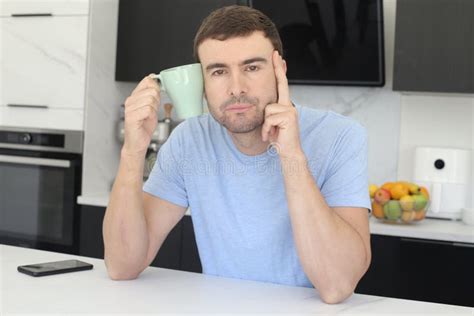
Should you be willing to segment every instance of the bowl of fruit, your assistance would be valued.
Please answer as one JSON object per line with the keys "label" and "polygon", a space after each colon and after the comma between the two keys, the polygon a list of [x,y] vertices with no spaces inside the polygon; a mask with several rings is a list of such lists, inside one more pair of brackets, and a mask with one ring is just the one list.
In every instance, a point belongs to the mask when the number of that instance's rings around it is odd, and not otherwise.
{"label": "bowl of fruit", "polygon": [[369,191],[372,202],[372,216],[385,222],[396,223],[411,223],[420,221],[424,219],[429,205],[429,193],[426,188],[410,182],[401,181],[395,182],[386,182],[380,188],[372,183],[369,187]]}

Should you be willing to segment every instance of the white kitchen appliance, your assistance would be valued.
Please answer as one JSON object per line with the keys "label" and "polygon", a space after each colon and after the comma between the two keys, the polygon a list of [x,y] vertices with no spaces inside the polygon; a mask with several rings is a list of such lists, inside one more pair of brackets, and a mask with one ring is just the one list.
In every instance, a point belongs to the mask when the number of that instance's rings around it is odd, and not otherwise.
{"label": "white kitchen appliance", "polygon": [[430,194],[430,204],[426,216],[431,218],[460,219],[462,212],[462,208],[471,207],[471,167],[472,163],[471,150],[448,148],[424,147],[417,147],[415,151],[414,176],[414,182],[422,186],[426,186]]}

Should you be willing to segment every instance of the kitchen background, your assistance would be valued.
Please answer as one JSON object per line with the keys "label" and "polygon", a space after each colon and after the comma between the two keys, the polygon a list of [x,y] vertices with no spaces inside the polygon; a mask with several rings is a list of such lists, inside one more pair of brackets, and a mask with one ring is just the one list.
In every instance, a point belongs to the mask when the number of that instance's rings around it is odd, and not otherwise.
{"label": "kitchen background", "polygon": [[[0,171],[15,172],[15,167],[26,171],[21,177],[0,177],[0,210],[0,223],[7,212],[17,214],[17,221],[9,228],[20,230],[16,225],[25,222],[15,207],[9,207],[6,201],[13,200],[22,207],[22,212],[41,213],[47,223],[51,223],[49,211],[55,205],[55,219],[61,220],[62,215],[75,213],[74,219],[66,218],[63,228],[75,225],[74,238],[67,230],[56,232],[64,239],[72,240],[73,251],[85,256],[103,258],[102,222],[111,186],[118,168],[121,145],[117,133],[120,114],[120,107],[137,83],[115,81],[119,0],[52,0],[32,1],[0,0],[1,45],[0,66],[0,127],[37,127],[84,132],[81,185],[75,178],[75,171],[56,172],[55,185],[49,190],[44,190],[44,185],[52,182],[51,170],[40,166],[28,168],[0,161]],[[395,33],[397,4],[410,2],[406,0],[383,0],[384,19],[386,84],[383,88],[290,85],[291,97],[295,103],[317,108],[335,111],[354,118],[367,128],[369,139],[369,182],[380,185],[388,180],[412,180],[415,149],[419,145],[473,150],[474,95],[470,93],[393,92]],[[376,295],[473,306],[472,295],[474,251],[474,226],[467,226],[459,222],[428,219],[414,225],[391,225],[378,223],[371,218],[372,265],[355,292]],[[168,268],[199,272],[201,268],[190,216],[186,216],[171,232],[152,265]],[[62,174],[73,188],[81,187],[77,205],[71,206],[62,200]],[[54,17],[48,20],[39,18],[17,19],[10,15],[14,11],[41,13],[44,6],[53,8]],[[39,236],[34,218],[28,228],[33,240],[22,239],[20,246],[48,249],[54,242],[44,246],[34,239]],[[34,109],[5,105],[14,97],[28,103],[51,101],[50,107]],[[467,51],[472,53],[474,35],[465,39]],[[39,200],[37,207],[26,205],[22,202],[32,203],[33,195]],[[25,194],[25,182],[31,185],[33,193]],[[45,182],[32,183],[30,174]],[[11,149],[0,148],[0,153],[11,154]],[[15,196],[8,196],[10,187],[14,187]],[[415,0],[429,6],[431,0]],[[157,38],[150,40],[161,41],[166,51],[166,43]],[[73,158],[80,161],[80,157],[74,152]],[[72,193],[67,187],[68,202]],[[162,104],[169,101],[164,94]],[[0,225],[0,240],[4,232]],[[452,79],[439,80],[445,84]],[[56,159],[59,154],[49,154]],[[42,155],[21,152],[26,155]],[[161,69],[150,69],[151,73]]]}
{"label": "kitchen background", "polygon": [[[291,85],[290,90],[293,102],[312,107],[332,110],[354,118],[367,128],[369,136],[369,182],[381,185],[386,181],[398,179],[411,180],[412,176],[414,149],[419,146],[452,147],[466,149],[473,149],[474,96],[468,95],[413,93],[402,93],[392,90],[393,60],[395,26],[396,0],[384,0],[385,51],[386,83],[383,88],[333,87]],[[135,87],[137,83],[115,82],[115,65],[118,13],[118,0],[91,0],[90,6],[86,96],[85,101],[86,107],[84,124],[85,134],[82,195],[82,201],[105,201],[116,173],[119,161],[120,144],[117,142],[116,127],[120,106]],[[150,69],[151,73],[159,70]]]}

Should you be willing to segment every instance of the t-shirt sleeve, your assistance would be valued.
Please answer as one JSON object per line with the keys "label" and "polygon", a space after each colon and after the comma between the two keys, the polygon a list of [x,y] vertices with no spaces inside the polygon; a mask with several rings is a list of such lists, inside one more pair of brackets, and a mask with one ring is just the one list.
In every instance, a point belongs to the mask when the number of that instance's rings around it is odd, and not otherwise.
{"label": "t-shirt sleeve", "polygon": [[156,161],[148,178],[143,187],[143,190],[148,193],[177,205],[184,207],[189,207],[188,198],[181,164],[184,155],[183,148],[178,131],[180,126],[178,126],[173,132],[165,143],[161,147],[158,153]]}
{"label": "t-shirt sleeve", "polygon": [[336,142],[330,163],[326,174],[326,178],[321,187],[321,191],[327,203],[331,207],[362,207],[371,210],[371,204],[368,189],[368,139],[366,129],[358,123],[355,123],[347,129],[341,135]]}

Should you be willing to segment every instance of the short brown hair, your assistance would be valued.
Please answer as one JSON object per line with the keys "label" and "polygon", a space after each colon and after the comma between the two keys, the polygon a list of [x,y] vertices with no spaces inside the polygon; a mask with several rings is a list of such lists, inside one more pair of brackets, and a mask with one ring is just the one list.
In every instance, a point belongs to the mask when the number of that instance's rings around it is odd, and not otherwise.
{"label": "short brown hair", "polygon": [[194,39],[194,57],[199,63],[198,49],[199,45],[206,39],[215,39],[223,41],[230,38],[250,35],[256,31],[262,31],[265,37],[269,39],[276,50],[283,56],[283,52],[282,43],[277,28],[270,18],[258,10],[246,6],[232,5],[220,8],[210,13],[203,21]]}

